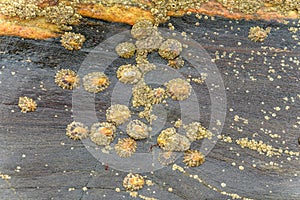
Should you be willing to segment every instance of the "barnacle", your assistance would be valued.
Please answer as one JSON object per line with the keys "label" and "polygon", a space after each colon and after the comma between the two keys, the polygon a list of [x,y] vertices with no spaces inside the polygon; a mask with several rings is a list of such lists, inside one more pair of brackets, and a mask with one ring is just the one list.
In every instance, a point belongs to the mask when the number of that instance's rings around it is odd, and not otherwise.
{"label": "barnacle", "polygon": [[123,183],[123,185],[125,189],[132,191],[142,189],[145,183],[144,179],[141,175],[137,174],[134,174],[130,173],[124,178]]}
{"label": "barnacle", "polygon": [[71,90],[78,87],[80,84],[80,79],[78,75],[77,75],[75,71],[68,69],[62,69],[58,71],[55,76],[55,83],[59,86],[64,89],[69,89]]}
{"label": "barnacle", "polygon": [[118,55],[123,58],[129,58],[133,56],[136,50],[136,48],[134,44],[130,42],[124,42],[119,44],[118,44],[115,49]]}
{"label": "barnacle", "polygon": [[272,28],[268,28],[264,29],[258,26],[254,27],[251,27],[249,33],[248,38],[249,38],[253,41],[258,42],[262,42],[267,38],[269,33],[270,33],[271,29]]}
{"label": "barnacle", "polygon": [[158,51],[159,55],[164,58],[170,60],[170,59],[174,59],[178,56],[179,56],[182,51],[182,45],[178,40],[174,39],[167,39],[166,41],[162,43]]}
{"label": "barnacle", "polygon": [[194,167],[198,166],[204,163],[205,159],[204,155],[201,152],[197,150],[187,150],[184,154],[183,161],[187,166]]}
{"label": "barnacle", "polygon": [[149,129],[147,125],[141,121],[139,120],[134,120],[128,123],[126,131],[128,135],[134,139],[144,139],[148,137],[149,135]]}
{"label": "barnacle", "polygon": [[61,40],[60,40],[63,47],[64,47],[68,50],[80,50],[82,46],[85,41],[85,37],[83,35],[74,33],[72,32],[66,32],[61,36]]}
{"label": "barnacle", "polygon": [[184,128],[186,132],[186,136],[188,137],[191,142],[205,138],[210,138],[212,135],[213,134],[209,131],[198,122],[193,122],[187,125],[184,125],[183,129]]}
{"label": "barnacle", "polygon": [[159,87],[154,89],[153,89],[149,92],[148,97],[150,103],[153,104],[158,104],[162,102],[167,96],[166,92],[164,88]]}
{"label": "barnacle", "polygon": [[117,144],[115,146],[115,150],[117,154],[121,157],[126,158],[132,156],[132,154],[136,151],[137,145],[136,141],[130,138],[122,138],[124,139],[119,139]]}
{"label": "barnacle", "polygon": [[96,123],[92,125],[91,129],[91,133],[90,137],[93,142],[98,145],[108,145],[114,140],[116,132],[116,127],[111,123],[105,122],[101,122],[103,123]]}
{"label": "barnacle", "polygon": [[125,122],[131,117],[131,113],[128,107],[124,105],[116,104],[108,108],[107,112],[106,110],[106,115],[107,121],[115,123],[117,125],[119,125]]}
{"label": "barnacle", "polygon": [[177,100],[184,100],[188,98],[190,96],[191,92],[191,85],[186,81],[180,78],[176,78],[171,80],[165,84],[167,91],[168,95],[171,96],[172,99]]}
{"label": "barnacle", "polygon": [[173,67],[171,68],[177,69],[182,68],[184,65],[184,59],[183,61],[182,57],[175,57],[177,58],[168,61],[168,66]]}
{"label": "barnacle", "polygon": [[23,113],[34,111],[36,110],[37,106],[36,102],[31,98],[29,98],[25,96],[23,97],[19,97],[19,100],[18,105]]}
{"label": "barnacle", "polygon": [[142,78],[142,74],[140,70],[136,66],[129,64],[127,65],[123,65],[118,68],[117,73],[117,77],[121,82],[125,83],[134,84],[138,82]]}
{"label": "barnacle", "polygon": [[158,137],[157,140],[158,145],[164,150],[167,151],[184,151],[190,148],[191,143],[190,143],[189,139],[185,136],[177,133],[175,128],[168,128],[162,131],[161,132]]}
{"label": "barnacle", "polygon": [[84,123],[78,122],[73,121],[73,122],[68,125],[66,129],[66,135],[72,139],[76,140],[80,140],[84,139],[88,137],[89,133],[88,127],[83,124]]}
{"label": "barnacle", "polygon": [[93,93],[97,93],[100,92],[104,90],[109,86],[110,82],[108,77],[102,72],[91,72],[93,73],[89,73],[83,77],[83,85],[86,91]]}

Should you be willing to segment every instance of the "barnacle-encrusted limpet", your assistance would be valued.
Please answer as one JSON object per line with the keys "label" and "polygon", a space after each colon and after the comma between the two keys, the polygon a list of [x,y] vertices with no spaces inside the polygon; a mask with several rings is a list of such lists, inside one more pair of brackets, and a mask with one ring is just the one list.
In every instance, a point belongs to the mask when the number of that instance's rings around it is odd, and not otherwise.
{"label": "barnacle-encrusted limpet", "polygon": [[134,139],[130,138],[122,138],[124,139],[119,139],[117,144],[115,146],[115,150],[117,154],[121,157],[126,158],[132,156],[132,154],[136,151],[137,145],[136,141]]}
{"label": "barnacle-encrusted limpet", "polygon": [[200,151],[196,150],[187,150],[184,154],[183,161],[187,166],[194,167],[201,165],[205,161],[205,157]]}
{"label": "barnacle-encrusted limpet", "polygon": [[93,142],[98,145],[108,145],[114,140],[116,132],[116,128],[112,123],[104,122],[100,122],[102,123],[97,123],[93,124],[91,128],[91,132],[90,137]]}
{"label": "barnacle-encrusted limpet", "polygon": [[130,84],[134,84],[138,82],[142,78],[142,74],[140,70],[136,66],[129,64],[125,65],[123,65],[118,68],[117,73],[117,77],[121,82]]}
{"label": "barnacle-encrusted limpet", "polygon": [[187,125],[184,125],[183,128],[184,128],[186,132],[186,136],[188,137],[191,142],[205,138],[210,138],[212,135],[213,134],[209,131],[198,122],[193,122]]}
{"label": "barnacle-encrusted limpet", "polygon": [[149,135],[149,128],[146,124],[139,120],[132,120],[132,121],[128,123],[126,131],[128,135],[134,139],[144,139],[148,137]]}
{"label": "barnacle-encrusted limpet", "polygon": [[156,31],[153,26],[153,25],[151,21],[146,19],[143,19],[138,21],[132,26],[131,33],[132,37],[139,40],[150,36]]}
{"label": "barnacle-encrusted limpet", "polygon": [[58,71],[55,76],[55,83],[59,86],[64,89],[69,89],[71,90],[78,87],[80,84],[80,79],[78,75],[77,75],[75,71],[68,69],[62,69]]}
{"label": "barnacle-encrusted limpet", "polygon": [[163,58],[170,60],[170,59],[174,59],[178,56],[179,56],[182,51],[182,45],[178,40],[174,39],[167,39],[166,41],[162,43],[158,51],[159,55]]}
{"label": "barnacle-encrusted limpet", "polygon": [[106,110],[106,115],[107,121],[115,123],[117,125],[119,125],[125,122],[131,117],[131,113],[128,107],[124,105],[116,104],[108,108],[107,112]]}
{"label": "barnacle-encrusted limpet", "polygon": [[162,131],[161,132],[158,137],[157,140],[158,145],[164,150],[167,151],[185,151],[190,148],[191,143],[190,143],[189,139],[185,136],[181,135],[177,133],[175,128],[168,128]]}
{"label": "barnacle-encrusted limpet", "polygon": [[119,44],[118,44],[115,49],[118,55],[123,58],[129,58],[133,56],[135,52],[136,48],[134,44],[130,42],[124,42]]}
{"label": "barnacle-encrusted limpet", "polygon": [[29,98],[25,96],[23,97],[19,97],[19,100],[18,105],[23,113],[35,111],[37,107],[37,105],[35,101],[31,98]]}
{"label": "barnacle-encrusted limpet", "polygon": [[102,91],[106,89],[109,86],[110,82],[108,77],[102,72],[93,72],[89,73],[83,77],[83,85],[86,91],[93,93],[97,93]]}
{"label": "barnacle-encrusted limpet", "polygon": [[149,52],[154,51],[159,49],[163,41],[163,37],[161,35],[158,31],[154,31],[153,34],[147,37],[136,41],[135,45],[139,51],[147,50]]}
{"label": "barnacle-encrusted limpet", "polygon": [[87,138],[89,134],[89,130],[87,126],[80,122],[76,122],[74,121],[68,125],[66,129],[66,135],[72,139],[77,140],[81,140]]}
{"label": "barnacle-encrusted limpet", "polygon": [[141,175],[137,174],[134,174],[130,173],[124,178],[123,183],[123,185],[126,190],[132,191],[142,189],[145,183],[144,179]]}
{"label": "barnacle-encrusted limpet", "polygon": [[85,41],[85,37],[83,35],[70,32],[65,32],[63,36],[62,34],[61,41],[61,43],[63,47],[64,47],[68,50],[80,50],[82,46]]}
{"label": "barnacle-encrusted limpet", "polygon": [[171,96],[172,99],[177,100],[184,100],[188,98],[190,96],[191,92],[191,88],[192,88],[190,84],[186,81],[180,78],[176,78],[171,80],[165,84],[167,91],[168,95]]}

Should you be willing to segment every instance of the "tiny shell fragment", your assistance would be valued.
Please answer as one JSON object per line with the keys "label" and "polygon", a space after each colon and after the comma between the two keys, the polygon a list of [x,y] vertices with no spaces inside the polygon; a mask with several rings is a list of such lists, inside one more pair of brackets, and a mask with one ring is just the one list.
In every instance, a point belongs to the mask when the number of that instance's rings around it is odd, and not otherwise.
{"label": "tiny shell fragment", "polygon": [[89,130],[87,126],[80,122],[76,122],[74,121],[68,125],[66,129],[66,135],[72,139],[75,140],[81,140],[87,138],[89,134]]}
{"label": "tiny shell fragment", "polygon": [[19,97],[19,100],[18,105],[23,113],[35,111],[37,107],[37,105],[35,101],[31,98],[29,98],[25,96],[23,97]]}
{"label": "tiny shell fragment", "polygon": [[148,137],[149,135],[149,129],[147,125],[141,121],[139,120],[134,120],[130,122],[129,123],[126,130],[127,134],[134,139],[144,139]]}
{"label": "tiny shell fragment", "polygon": [[175,128],[168,128],[164,130],[163,129],[157,139],[157,141],[158,145],[165,151],[185,151],[189,149],[191,144],[189,140],[186,136],[181,135],[177,133]]}
{"label": "tiny shell fragment", "polygon": [[126,190],[132,191],[142,189],[145,183],[145,182],[144,178],[140,175],[138,174],[134,174],[130,173],[124,178],[123,183],[123,185]]}
{"label": "tiny shell fragment", "polygon": [[96,123],[92,125],[91,129],[91,133],[90,137],[93,142],[98,145],[108,145],[114,140],[116,132],[116,128],[113,124],[106,122],[102,122],[100,123]]}

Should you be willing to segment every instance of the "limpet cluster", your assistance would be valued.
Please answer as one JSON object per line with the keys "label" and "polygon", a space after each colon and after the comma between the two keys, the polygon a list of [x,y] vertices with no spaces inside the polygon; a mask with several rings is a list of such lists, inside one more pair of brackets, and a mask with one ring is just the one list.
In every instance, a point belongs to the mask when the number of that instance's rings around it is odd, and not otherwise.
{"label": "limpet cluster", "polygon": [[108,145],[114,140],[116,133],[116,128],[112,123],[104,122],[100,122],[102,123],[97,123],[93,124],[91,128],[91,132],[90,137],[91,141],[98,145]]}
{"label": "limpet cluster", "polygon": [[129,173],[124,179],[123,181],[123,185],[125,189],[131,191],[138,190],[142,189],[145,183],[145,181],[143,177],[141,175],[137,174]]}
{"label": "limpet cluster", "polygon": [[68,125],[66,129],[66,135],[70,138],[74,140],[81,140],[87,138],[89,134],[89,130],[87,126],[80,122],[76,122],[74,121]]}
{"label": "limpet cluster", "polygon": [[80,79],[76,72],[72,70],[68,69],[62,69],[58,71],[55,76],[55,83],[59,86],[64,89],[68,89],[71,90],[75,88],[79,87],[80,83]]}
{"label": "limpet cluster", "polygon": [[37,104],[33,99],[26,96],[22,97],[19,97],[18,107],[19,106],[21,110],[21,112],[25,113],[35,111],[37,107]]}
{"label": "limpet cluster", "polygon": [[109,78],[102,72],[92,72],[90,73],[89,73],[83,77],[83,85],[85,90],[92,93],[97,93],[105,90],[110,84]]}

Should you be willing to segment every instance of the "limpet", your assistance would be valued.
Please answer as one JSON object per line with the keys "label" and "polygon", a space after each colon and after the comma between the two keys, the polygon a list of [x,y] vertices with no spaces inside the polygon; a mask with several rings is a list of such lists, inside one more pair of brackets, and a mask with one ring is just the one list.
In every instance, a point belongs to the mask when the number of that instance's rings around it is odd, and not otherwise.
{"label": "limpet", "polygon": [[62,69],[58,71],[55,76],[55,83],[59,86],[64,89],[68,89],[71,90],[78,87],[80,84],[80,79],[78,75],[77,75],[75,71],[68,69]]}
{"label": "limpet", "polygon": [[191,88],[192,88],[190,84],[186,81],[180,78],[176,78],[171,80],[165,84],[167,91],[168,95],[171,96],[172,99],[177,100],[184,100],[188,98],[190,96],[191,92]]}
{"label": "limpet", "polygon": [[116,105],[113,105],[107,109],[106,114],[107,121],[115,123],[117,125],[119,125],[125,122],[131,117],[131,113],[128,107],[124,105],[118,104],[114,104]]}
{"label": "limpet", "polygon": [[75,140],[81,140],[87,138],[89,134],[89,130],[87,126],[80,122],[76,122],[74,121],[68,125],[66,129],[66,135],[72,139]]}
{"label": "limpet", "polygon": [[140,70],[136,66],[129,64],[125,65],[123,65],[118,68],[117,73],[117,77],[121,82],[130,84],[134,84],[138,82],[142,78],[142,74]]}
{"label": "limpet", "polygon": [[90,73],[89,73],[83,77],[83,85],[86,91],[93,93],[97,93],[102,91],[104,90],[109,86],[110,82],[108,77],[102,72],[92,72]]}
{"label": "limpet", "polygon": [[145,183],[145,181],[143,177],[141,175],[137,174],[130,173],[124,178],[123,183],[123,185],[126,190],[128,190],[132,191],[142,189]]}
{"label": "limpet", "polygon": [[147,125],[141,121],[139,120],[132,120],[132,121],[128,123],[126,131],[128,135],[134,139],[144,139],[148,137],[149,135],[149,129]]}
{"label": "limpet", "polygon": [[124,139],[119,139],[117,144],[115,146],[115,150],[117,154],[121,157],[126,158],[132,156],[132,154],[136,151],[137,145],[136,141],[131,138],[122,138]]}
{"label": "limpet", "polygon": [[114,140],[116,132],[116,127],[111,123],[106,122],[102,122],[100,123],[94,123],[91,128],[91,133],[90,138],[95,144],[100,145],[108,145]]}
{"label": "limpet", "polygon": [[158,51],[159,55],[163,58],[170,60],[170,59],[174,59],[178,56],[179,56],[182,51],[182,45],[178,40],[174,39],[167,39],[166,41],[162,43]]}
{"label": "limpet", "polygon": [[118,55],[123,58],[129,58],[133,56],[134,56],[134,54],[136,50],[136,48],[134,44],[130,42],[124,42],[119,44],[118,44],[115,49]]}

